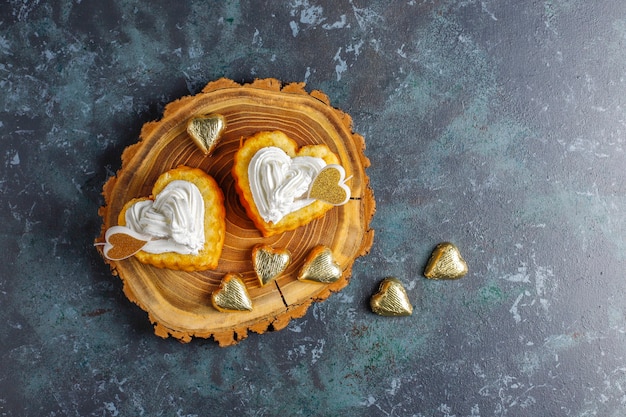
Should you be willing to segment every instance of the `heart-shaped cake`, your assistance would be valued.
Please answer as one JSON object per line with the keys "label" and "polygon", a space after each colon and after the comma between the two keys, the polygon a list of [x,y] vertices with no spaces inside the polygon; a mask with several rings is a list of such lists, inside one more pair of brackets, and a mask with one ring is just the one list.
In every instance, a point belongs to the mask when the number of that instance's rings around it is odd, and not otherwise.
{"label": "heart-shaped cake", "polygon": [[309,196],[309,190],[315,179],[327,166],[331,165],[341,168],[338,157],[325,145],[310,145],[298,147],[297,143],[280,131],[260,132],[246,139],[235,155],[232,173],[235,180],[237,192],[248,216],[265,237],[293,230],[323,216],[329,210],[333,208],[333,204]]}
{"label": "heart-shaped cake", "polygon": [[225,237],[225,219],[224,198],[221,190],[213,178],[200,169],[181,166],[160,175],[154,185],[151,197],[134,198],[125,204],[118,217],[118,224],[143,235],[152,237],[134,256],[141,262],[164,268],[188,271],[200,271],[217,267]]}

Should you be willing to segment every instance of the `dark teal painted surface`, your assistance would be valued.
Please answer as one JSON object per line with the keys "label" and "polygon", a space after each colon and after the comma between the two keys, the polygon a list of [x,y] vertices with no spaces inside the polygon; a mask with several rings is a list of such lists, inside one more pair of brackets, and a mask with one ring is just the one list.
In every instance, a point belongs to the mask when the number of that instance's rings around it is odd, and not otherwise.
{"label": "dark teal painted surface", "polygon": [[[0,6],[0,244],[0,416],[204,416],[208,415],[275,416],[623,416],[626,412],[626,282],[626,173],[624,103],[626,88],[626,3],[619,1],[339,1],[294,0],[289,2],[90,2],[9,1]],[[111,275],[91,245],[101,226],[97,213],[103,181],[119,168],[122,149],[136,141],[142,124],[160,117],[166,102],[199,92],[204,84],[221,76],[241,82],[264,77],[307,82],[307,88],[326,91],[334,105],[353,115],[355,130],[365,136],[372,165],[368,170],[377,199],[376,238],[371,253],[356,262],[350,285],[279,332],[251,336],[235,347],[220,350],[213,341],[196,340],[186,345],[154,336],[145,313],[124,298],[119,280]],[[370,313],[367,303],[382,277],[394,274],[404,282],[416,310],[411,318],[381,318]],[[444,239],[457,243],[469,264],[470,274],[456,282],[429,282],[420,275],[432,248]]]}

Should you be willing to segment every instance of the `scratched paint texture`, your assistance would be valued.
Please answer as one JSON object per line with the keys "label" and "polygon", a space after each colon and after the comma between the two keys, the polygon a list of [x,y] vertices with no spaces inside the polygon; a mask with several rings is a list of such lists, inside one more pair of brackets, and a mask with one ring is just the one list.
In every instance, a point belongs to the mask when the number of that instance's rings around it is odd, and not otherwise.
{"label": "scratched paint texture", "polygon": [[[0,249],[0,416],[204,416],[208,415],[283,416],[617,416],[626,415],[626,174],[624,100],[626,89],[626,3],[622,1],[455,1],[295,0],[287,2],[149,2],[29,1],[9,0],[0,7]],[[334,105],[353,115],[355,130],[365,136],[372,165],[368,170],[377,199],[376,238],[371,253],[356,262],[350,285],[279,332],[251,336],[235,347],[221,349],[212,341],[196,340],[186,345],[154,336],[145,314],[124,298],[119,280],[111,275],[91,245],[101,226],[97,214],[102,184],[120,165],[121,150],[136,141],[142,124],[160,117],[165,103],[199,91],[206,82],[221,77],[244,81],[267,77],[307,82],[307,88],[325,90]],[[456,282],[430,282],[421,276],[432,247],[445,239],[458,244],[470,267],[470,274]],[[367,302],[382,278],[391,275],[401,278],[416,309],[410,318],[383,318],[370,313]]]}

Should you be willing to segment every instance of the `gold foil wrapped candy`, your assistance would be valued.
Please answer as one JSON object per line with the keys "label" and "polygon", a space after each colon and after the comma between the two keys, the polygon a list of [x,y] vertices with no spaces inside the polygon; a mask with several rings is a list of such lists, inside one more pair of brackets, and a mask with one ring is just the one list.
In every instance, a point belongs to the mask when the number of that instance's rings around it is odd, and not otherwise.
{"label": "gold foil wrapped candy", "polygon": [[311,250],[305,259],[304,264],[301,269],[298,276],[298,280],[316,282],[328,284],[336,281],[341,277],[342,272],[339,266],[334,262],[332,251],[327,247],[323,245],[318,245]]}
{"label": "gold foil wrapped candy", "polygon": [[223,279],[219,288],[212,293],[212,305],[219,311],[224,312],[247,311],[252,311],[252,303],[245,285],[241,277],[241,275],[229,273]]}
{"label": "gold foil wrapped candy", "polygon": [[254,246],[252,253],[252,260],[254,269],[261,285],[265,285],[274,280],[287,268],[291,260],[291,255],[289,251],[285,249],[275,249],[268,245],[261,245],[263,244]]}
{"label": "gold foil wrapped candy", "polygon": [[457,279],[463,277],[468,271],[468,267],[459,250],[455,245],[449,242],[444,242],[437,245],[432,253],[424,271],[424,275],[430,279]]}
{"label": "gold foil wrapped candy", "polygon": [[378,292],[371,297],[370,302],[370,306],[373,312],[382,316],[408,316],[412,314],[413,309],[403,284],[396,278],[390,277],[384,279],[380,284]]}
{"label": "gold foil wrapped candy", "polygon": [[205,155],[209,155],[213,151],[223,132],[225,130],[226,124],[225,118],[221,115],[217,114],[209,114],[211,115],[198,116],[191,118],[188,122],[186,128],[187,132],[194,142],[202,151]]}

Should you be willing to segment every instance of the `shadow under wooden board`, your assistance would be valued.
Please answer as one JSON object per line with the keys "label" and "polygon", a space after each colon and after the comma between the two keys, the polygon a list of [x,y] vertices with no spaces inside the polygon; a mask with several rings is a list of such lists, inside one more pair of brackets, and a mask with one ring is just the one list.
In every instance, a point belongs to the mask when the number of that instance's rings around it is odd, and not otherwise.
{"label": "shadow under wooden board", "polygon": [[[96,242],[103,242],[105,230],[115,225],[124,204],[134,198],[150,195],[157,177],[164,172],[182,165],[202,169],[215,179],[224,193],[226,213],[226,232],[223,250],[217,269],[198,272],[188,272],[157,268],[140,262],[133,257],[119,261],[106,260],[114,273],[123,279],[125,295],[147,312],[158,336],[165,337],[172,336],[186,343],[193,337],[213,338],[222,346],[232,345],[245,338],[250,330],[261,334],[270,328],[276,330],[284,328],[291,319],[303,316],[312,302],[323,300],[348,285],[354,260],[367,253],[372,245],[374,232],[369,225],[375,210],[375,201],[365,170],[370,162],[364,155],[365,139],[352,131],[352,121],[349,115],[331,106],[328,97],[320,91],[306,92],[303,83],[284,84],[274,79],[264,79],[241,85],[226,78],[209,83],[199,94],[182,98],[167,105],[162,120],[144,124],[139,142],[128,147],[122,154],[122,169],[104,185],[105,205],[98,211],[103,220],[102,233]],[[234,156],[244,139],[258,132],[281,130],[299,145],[325,144],[336,154],[345,170],[352,197],[345,205],[335,207],[320,218],[295,230],[264,238],[248,217],[239,199],[231,172]],[[342,278],[330,284],[298,281],[297,276],[308,252],[317,245],[324,245],[331,249],[335,260],[342,270]],[[285,272],[272,283],[261,287],[253,268],[251,249],[259,243],[287,249],[292,253],[292,260]],[[211,306],[211,295],[228,272],[241,274],[253,304],[252,311],[220,312]],[[221,114],[226,119],[226,128],[214,151],[208,157],[197,147],[187,133],[186,124],[191,117],[213,113]]]}

